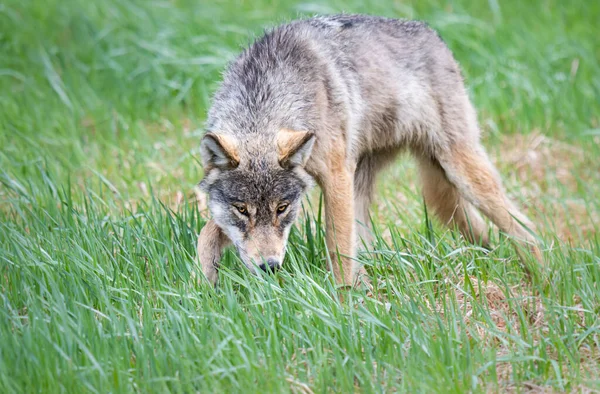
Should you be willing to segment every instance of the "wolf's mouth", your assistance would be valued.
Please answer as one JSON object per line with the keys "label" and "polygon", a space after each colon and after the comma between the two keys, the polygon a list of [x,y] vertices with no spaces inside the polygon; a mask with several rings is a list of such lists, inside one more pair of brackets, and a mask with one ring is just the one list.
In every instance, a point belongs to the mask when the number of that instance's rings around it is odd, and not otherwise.
{"label": "wolf's mouth", "polygon": [[276,272],[281,269],[282,264],[277,259],[273,258],[269,258],[265,260],[256,261],[256,260],[249,257],[247,253],[236,245],[237,250],[240,258],[244,264],[250,271],[253,274],[257,275],[257,269],[259,269],[266,273],[270,274]]}

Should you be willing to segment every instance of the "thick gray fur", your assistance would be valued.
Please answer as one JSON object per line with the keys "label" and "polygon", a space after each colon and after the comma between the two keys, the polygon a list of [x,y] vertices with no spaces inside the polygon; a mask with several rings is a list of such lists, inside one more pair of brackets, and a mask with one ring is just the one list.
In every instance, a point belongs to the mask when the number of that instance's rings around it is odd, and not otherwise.
{"label": "thick gray fur", "polygon": [[[255,246],[264,258],[268,254],[282,260],[289,228],[295,219],[302,196],[313,179],[322,187],[328,205],[328,231],[350,226],[349,234],[331,238],[330,248],[336,245],[351,258],[355,254],[354,246],[357,242],[356,233],[367,238],[368,208],[373,195],[375,175],[403,149],[412,152],[420,164],[426,201],[445,223],[454,223],[472,241],[487,242],[487,230],[474,207],[478,208],[507,233],[529,241],[533,239],[514,219],[530,224],[505,197],[498,177],[479,142],[479,132],[475,112],[469,100],[457,62],[438,34],[424,23],[360,15],[337,15],[300,20],[275,28],[253,43],[228,68],[208,115],[207,132],[231,140],[238,160],[231,160],[214,141],[203,140],[202,151],[206,174],[201,186],[209,193],[209,205],[215,222],[234,243],[250,269],[257,263],[245,245],[249,238],[260,239],[250,233],[249,227],[266,230],[265,241],[283,236],[282,251],[264,251],[261,245]],[[282,129],[310,133],[296,153],[296,161],[282,162],[277,139]],[[255,215],[252,225],[231,206],[235,203],[247,203]],[[274,207],[281,201],[289,202],[290,207],[285,217],[274,226]],[[352,263],[351,273],[336,276],[340,282],[350,283],[361,269]],[[346,201],[353,224],[348,224],[342,207]],[[454,214],[468,216],[470,231]],[[363,224],[354,229],[356,219]],[[494,189],[488,195],[482,189]],[[349,174],[348,183],[341,179]]]}

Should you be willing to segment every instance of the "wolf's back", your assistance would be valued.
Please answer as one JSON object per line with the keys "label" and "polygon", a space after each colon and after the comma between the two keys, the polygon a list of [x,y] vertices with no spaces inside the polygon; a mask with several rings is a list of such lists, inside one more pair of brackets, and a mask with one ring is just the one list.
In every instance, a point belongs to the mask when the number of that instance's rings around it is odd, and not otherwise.
{"label": "wolf's back", "polygon": [[397,101],[403,99],[397,95],[402,86],[412,87],[426,85],[450,72],[460,74],[451,54],[437,34],[424,23],[361,15],[337,15],[300,20],[274,28],[255,41],[230,64],[221,86],[215,95],[207,122],[207,129],[228,133],[251,135],[264,134],[273,135],[282,127],[300,130],[316,130],[323,124],[322,113],[323,102],[343,118],[350,113],[359,118],[373,106],[381,106],[392,97]]}

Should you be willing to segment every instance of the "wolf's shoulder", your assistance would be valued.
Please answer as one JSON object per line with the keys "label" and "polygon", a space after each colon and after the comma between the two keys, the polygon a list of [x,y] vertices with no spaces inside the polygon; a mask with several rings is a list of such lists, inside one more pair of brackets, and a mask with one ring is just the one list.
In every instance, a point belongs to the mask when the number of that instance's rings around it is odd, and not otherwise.
{"label": "wolf's shoulder", "polygon": [[333,15],[324,15],[298,19],[267,29],[257,38],[253,42],[250,46],[260,50],[274,50],[289,47],[302,41],[314,39],[334,40],[338,37],[342,38],[346,35],[354,32],[358,34],[382,32],[395,36],[412,36],[438,34],[425,21],[405,19],[399,19],[380,16],[361,14],[335,14]]}
{"label": "wolf's shoulder", "polygon": [[380,16],[361,14],[335,14],[333,15],[315,16],[310,18],[300,19],[287,24],[283,24],[272,30],[272,34],[292,34],[297,32],[301,34],[320,33],[326,36],[334,37],[339,33],[344,33],[351,34],[354,32],[361,34],[372,32],[382,32],[397,36],[411,36],[437,34],[425,21],[417,20],[399,19]]}

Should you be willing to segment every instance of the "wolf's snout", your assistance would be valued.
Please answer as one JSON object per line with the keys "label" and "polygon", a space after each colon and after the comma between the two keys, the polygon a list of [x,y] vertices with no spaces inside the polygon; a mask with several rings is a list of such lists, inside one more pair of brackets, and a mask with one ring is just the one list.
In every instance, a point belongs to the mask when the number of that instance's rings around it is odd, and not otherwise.
{"label": "wolf's snout", "polygon": [[270,273],[275,271],[279,269],[280,268],[280,264],[278,260],[274,258],[268,258],[266,262],[262,264],[258,267],[261,269],[265,272]]}

